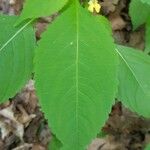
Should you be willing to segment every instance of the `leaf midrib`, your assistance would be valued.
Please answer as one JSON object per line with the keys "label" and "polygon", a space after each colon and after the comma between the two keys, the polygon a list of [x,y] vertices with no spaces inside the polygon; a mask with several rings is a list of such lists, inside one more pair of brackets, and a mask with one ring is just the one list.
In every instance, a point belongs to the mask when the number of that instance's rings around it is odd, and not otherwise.
{"label": "leaf midrib", "polygon": [[79,124],[78,117],[79,119],[78,114],[79,100],[79,92],[78,94],[79,90],[79,22],[78,18],[79,20],[79,15],[77,5],[77,1],[75,2],[76,4],[75,3],[76,11],[76,61],[75,59],[76,63],[76,109],[75,107],[76,111],[75,113],[76,119],[75,118],[76,122],[76,128],[77,140],[76,138],[77,142],[76,145],[78,148],[79,142],[79,132],[78,134],[79,128]]}

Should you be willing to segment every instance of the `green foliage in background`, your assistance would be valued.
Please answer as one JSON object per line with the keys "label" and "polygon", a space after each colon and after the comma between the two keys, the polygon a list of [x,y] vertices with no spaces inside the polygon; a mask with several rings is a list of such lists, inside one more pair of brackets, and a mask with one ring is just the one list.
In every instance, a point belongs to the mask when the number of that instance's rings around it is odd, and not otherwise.
{"label": "green foliage in background", "polygon": [[148,144],[144,150],[150,150],[150,144],[149,145]]}
{"label": "green foliage in background", "polygon": [[150,51],[150,24],[150,1],[148,0],[131,0],[129,10],[129,12],[131,19],[133,27],[134,30],[141,26],[141,25],[145,25],[146,32],[145,33],[145,53],[149,53]]}
{"label": "green foliage in background", "polygon": [[146,23],[147,20],[150,15],[150,5],[148,5],[145,3],[144,3],[140,0],[131,0],[130,6],[129,8],[129,12],[132,22],[134,30],[135,29],[141,25],[145,23]]}
{"label": "green foliage in background", "polygon": [[[0,101],[2,102],[15,95],[18,90],[24,85],[31,76],[33,69],[33,63],[35,67],[34,70],[37,94],[40,100],[40,103],[54,135],[49,146],[49,150],[85,150],[89,144],[97,135],[107,119],[112,106],[117,98],[122,101],[124,105],[140,115],[150,118],[150,79],[150,60],[149,56],[135,49],[114,44],[111,31],[111,27],[107,19],[100,15],[94,16],[79,4],[78,0],[64,0],[60,1],[44,0],[26,0],[24,8],[20,17],[8,16],[0,15],[0,27],[1,31],[0,40]],[[129,13],[131,18],[134,30],[142,25],[146,24],[145,45],[145,53],[150,53],[150,35],[149,22],[150,6],[148,0],[131,0]],[[59,11],[59,15],[53,23],[49,25],[47,29],[43,34],[41,39],[38,43],[35,49],[35,43],[34,32],[31,26],[32,21],[40,17],[51,15]]]}

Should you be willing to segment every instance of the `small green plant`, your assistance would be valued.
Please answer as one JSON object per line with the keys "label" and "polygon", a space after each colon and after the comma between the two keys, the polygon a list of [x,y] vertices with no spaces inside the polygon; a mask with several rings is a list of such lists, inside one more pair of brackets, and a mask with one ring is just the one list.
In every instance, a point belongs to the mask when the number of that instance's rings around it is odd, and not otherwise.
{"label": "small green plant", "polygon": [[[149,0],[131,0],[129,13],[130,12],[134,30],[141,25],[146,23],[146,45],[144,53],[131,48],[115,44],[111,32],[111,27],[108,21],[104,16],[100,15],[95,16],[85,8],[81,6],[78,0],[44,0],[26,0],[21,16],[17,17],[0,15],[0,27],[1,31],[0,40],[0,98],[1,102],[13,96],[26,82],[34,71],[37,94],[39,98],[41,106],[49,123],[49,125],[54,135],[50,149],[73,150],[85,150],[87,146],[91,141],[98,134],[100,129],[104,124],[107,119],[112,106],[115,102],[115,98],[121,100],[125,106],[145,117],[150,117],[150,57],[145,54],[150,52],[150,46],[149,42],[150,36],[150,4]],[[32,28],[33,21],[40,17],[48,16],[59,11],[59,15],[52,24],[49,25],[47,29],[43,34],[41,40],[35,45],[34,31]],[[99,12],[100,6],[96,0],[91,0],[89,10]]]}

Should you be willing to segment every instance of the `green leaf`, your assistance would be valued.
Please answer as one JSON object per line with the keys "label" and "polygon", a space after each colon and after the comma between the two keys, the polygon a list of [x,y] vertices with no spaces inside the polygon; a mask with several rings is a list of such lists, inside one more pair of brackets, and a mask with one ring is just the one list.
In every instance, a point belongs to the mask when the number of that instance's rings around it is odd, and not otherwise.
{"label": "green leaf", "polygon": [[144,3],[143,3],[139,0],[131,0],[130,6],[129,9],[129,15],[130,15],[133,26],[133,29],[135,29],[141,25],[145,23],[146,23],[148,16],[149,18],[150,12],[150,6]]}
{"label": "green leaf", "polygon": [[21,27],[16,27],[18,28],[13,27],[13,25],[19,17],[11,16],[4,16],[0,15],[0,32],[1,30],[0,39],[0,101],[2,102],[7,99],[12,97],[24,86],[27,81],[31,77],[33,62],[33,50],[35,47],[35,39],[34,32],[32,28],[29,24],[31,23],[29,22]]}
{"label": "green leaf", "polygon": [[148,144],[144,150],[150,150],[150,144],[149,145]]}
{"label": "green leaf", "polygon": [[97,134],[97,138],[102,138],[106,137],[107,134],[105,132],[101,131]]}
{"label": "green leaf", "polygon": [[124,104],[135,112],[136,112],[145,117],[150,117],[150,71],[150,60],[149,56],[140,51],[137,51],[132,48],[120,46],[117,47],[117,48],[120,59],[119,79],[119,88],[118,97]]}
{"label": "green leaf", "polygon": [[150,51],[150,16],[148,20],[147,19],[146,27],[145,40],[145,48],[144,52],[148,54]]}
{"label": "green leaf", "polygon": [[63,144],[62,150],[84,150],[86,147],[97,134],[107,118],[114,100],[117,88],[117,71],[118,59],[112,37],[111,36],[108,28],[108,21],[103,17],[95,17],[90,13],[83,9],[75,0],[64,13],[49,26],[47,32],[43,33],[42,39],[38,44],[37,52],[36,56],[35,73],[36,87],[38,96],[39,96],[43,111],[44,111],[49,121],[49,125],[53,132]]}
{"label": "green leaf", "polygon": [[150,0],[141,0],[141,2],[145,3],[149,5],[150,5]]}
{"label": "green leaf", "polygon": [[49,144],[49,150],[60,150],[62,146],[62,143],[57,139],[55,135],[52,135],[52,138]]}
{"label": "green leaf", "polygon": [[26,0],[24,6],[23,10],[19,19],[20,20],[17,20],[16,24],[18,24],[23,21],[27,19],[33,19],[46,16],[49,16],[57,12],[64,7],[64,6],[67,2],[69,0],[43,0],[45,1],[41,0]]}

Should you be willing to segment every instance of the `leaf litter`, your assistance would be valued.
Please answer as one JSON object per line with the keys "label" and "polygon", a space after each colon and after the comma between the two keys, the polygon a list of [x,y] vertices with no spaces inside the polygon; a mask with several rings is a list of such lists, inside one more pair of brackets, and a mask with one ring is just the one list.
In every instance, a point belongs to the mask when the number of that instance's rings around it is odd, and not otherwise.
{"label": "leaf litter", "polygon": [[[52,135],[48,127],[47,120],[45,119],[38,102],[38,98],[36,96],[34,86],[34,81],[30,80],[28,84],[23,88],[21,92],[4,104],[0,104],[0,150],[47,150],[48,148],[49,141],[51,141]],[[105,137],[99,137],[93,140],[89,146],[88,150],[143,150],[146,144],[150,142],[150,120],[143,118],[132,112],[123,106],[120,102],[116,101],[116,104],[112,107],[112,111],[109,116],[109,118],[106,123],[102,130],[103,132],[107,134]],[[112,26],[113,34],[116,43],[137,48],[143,50],[145,45],[144,40],[145,31],[145,27],[142,26],[133,32],[132,27],[131,21],[128,12],[129,4],[130,0],[100,0],[98,1],[101,5],[101,14],[105,15],[109,19]],[[0,13],[11,15],[19,15],[19,14],[23,7],[23,0],[0,0]],[[58,14],[53,14],[55,15],[39,19],[36,25],[36,37],[39,41],[42,32],[46,29],[47,25],[53,21]]]}

